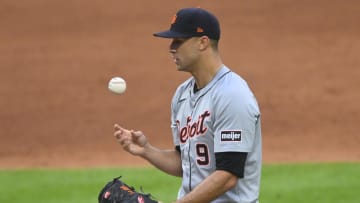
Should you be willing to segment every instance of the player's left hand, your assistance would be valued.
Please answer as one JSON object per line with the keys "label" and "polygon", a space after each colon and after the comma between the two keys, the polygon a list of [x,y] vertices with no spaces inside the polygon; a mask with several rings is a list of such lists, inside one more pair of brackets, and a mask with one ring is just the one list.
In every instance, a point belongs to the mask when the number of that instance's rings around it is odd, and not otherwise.
{"label": "player's left hand", "polygon": [[121,177],[118,177],[107,183],[100,192],[98,196],[98,202],[101,203],[160,203],[160,202],[153,200],[150,194],[145,194],[138,192],[134,189],[134,187],[129,186],[119,179]]}
{"label": "player's left hand", "polygon": [[145,148],[149,145],[147,139],[144,134],[140,131],[126,130],[128,129],[122,128],[120,125],[116,124],[114,126],[115,133],[114,131],[114,136],[123,148],[125,150],[134,155],[142,156],[145,152]]}

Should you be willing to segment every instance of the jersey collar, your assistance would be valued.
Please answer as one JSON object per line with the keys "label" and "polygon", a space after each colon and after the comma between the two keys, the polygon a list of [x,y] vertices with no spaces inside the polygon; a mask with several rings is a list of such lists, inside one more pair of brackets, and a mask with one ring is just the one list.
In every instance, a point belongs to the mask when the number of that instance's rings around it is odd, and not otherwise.
{"label": "jersey collar", "polygon": [[[232,71],[227,67],[225,65],[221,65],[220,69],[218,71],[215,75],[213,79],[204,87],[196,92],[195,94],[199,95],[203,95],[205,93],[215,85],[219,79],[220,79],[226,74]],[[191,90],[192,94],[194,89],[195,83],[195,79],[193,79],[192,84],[192,92]]]}

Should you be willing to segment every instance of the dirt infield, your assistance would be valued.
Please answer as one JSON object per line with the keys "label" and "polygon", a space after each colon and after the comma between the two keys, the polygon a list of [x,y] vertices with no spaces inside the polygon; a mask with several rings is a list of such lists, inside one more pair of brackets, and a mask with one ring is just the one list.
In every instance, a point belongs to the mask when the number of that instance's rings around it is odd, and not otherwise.
{"label": "dirt infield", "polygon": [[[360,18],[360,2],[356,0],[309,0],[301,1],[289,0],[243,1],[239,0],[217,1],[142,1],[109,1],[91,0],[54,1],[38,0],[19,1],[1,0],[0,8],[0,168],[47,167],[94,167],[140,165],[147,164],[138,158],[131,157],[122,151],[112,136],[114,123],[145,132],[153,144],[162,148],[172,148],[170,125],[170,100],[178,84],[190,76],[185,73],[177,72],[167,52],[169,40],[153,38],[152,33],[168,28],[170,17],[181,7],[200,6],[217,14],[222,25],[221,53],[225,64],[245,78],[257,96],[261,108],[263,120],[263,156],[266,163],[283,162],[360,161],[360,138],[359,133],[360,111],[360,28],[357,23]],[[127,80],[128,89],[125,95],[119,96],[110,93],[107,89],[107,81],[114,76],[122,76]]]}

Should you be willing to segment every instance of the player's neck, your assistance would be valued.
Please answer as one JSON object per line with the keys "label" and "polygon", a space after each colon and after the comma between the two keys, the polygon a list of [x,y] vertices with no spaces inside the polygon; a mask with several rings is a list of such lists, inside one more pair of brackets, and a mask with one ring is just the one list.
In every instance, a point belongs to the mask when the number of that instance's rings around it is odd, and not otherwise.
{"label": "player's neck", "polygon": [[218,52],[210,48],[209,48],[202,52],[202,53],[197,61],[194,65],[192,69],[191,73],[195,79],[198,90],[204,87],[214,78],[216,74],[223,64],[220,56]]}
{"label": "player's neck", "polygon": [[217,63],[210,64],[206,65],[204,65],[191,73],[195,79],[198,90],[204,87],[214,78],[216,74],[222,66],[223,65],[220,59]]}

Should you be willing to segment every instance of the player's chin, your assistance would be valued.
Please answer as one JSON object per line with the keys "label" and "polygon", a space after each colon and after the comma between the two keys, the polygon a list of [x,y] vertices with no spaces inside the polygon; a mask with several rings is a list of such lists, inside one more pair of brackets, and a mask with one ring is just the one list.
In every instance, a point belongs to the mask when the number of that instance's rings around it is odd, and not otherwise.
{"label": "player's chin", "polygon": [[179,71],[183,71],[183,69],[180,65],[176,64],[176,69]]}
{"label": "player's chin", "polygon": [[179,64],[176,64],[176,67],[178,71],[180,71],[189,72],[189,71],[186,67]]}

